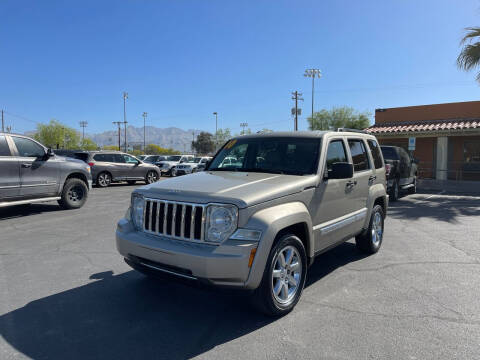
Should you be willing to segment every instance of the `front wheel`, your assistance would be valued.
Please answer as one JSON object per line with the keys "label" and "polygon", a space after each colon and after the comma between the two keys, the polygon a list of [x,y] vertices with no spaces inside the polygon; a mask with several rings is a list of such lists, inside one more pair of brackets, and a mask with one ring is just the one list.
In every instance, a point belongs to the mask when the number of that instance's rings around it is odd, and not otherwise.
{"label": "front wheel", "polygon": [[417,177],[415,176],[413,180],[412,187],[408,188],[409,195],[410,194],[415,194],[417,191]]}
{"label": "front wheel", "polygon": [[269,255],[263,277],[260,285],[255,291],[253,297],[253,304],[262,312],[270,316],[283,316],[292,310],[298,302],[302,293],[305,284],[307,269],[307,261],[306,252],[302,242],[298,237],[292,234],[287,234],[282,236],[272,249]]}
{"label": "front wheel", "polygon": [[75,178],[71,178],[66,181],[62,193],[61,198],[58,202],[61,207],[65,209],[76,209],[82,207],[85,203],[87,199],[88,195],[88,188],[87,184],[83,181],[79,179]]}
{"label": "front wheel", "polygon": [[377,252],[380,248],[383,240],[384,226],[384,215],[383,208],[379,205],[375,205],[372,210],[371,216],[368,229],[363,233],[355,237],[356,245],[359,250],[365,253],[369,254],[373,254]]}
{"label": "front wheel", "polygon": [[170,171],[170,176],[173,177],[177,176],[176,169],[174,168],[173,167]]}
{"label": "front wheel", "polygon": [[158,174],[154,171],[150,171],[146,174],[145,183],[147,184],[151,184],[157,181],[158,181]]}

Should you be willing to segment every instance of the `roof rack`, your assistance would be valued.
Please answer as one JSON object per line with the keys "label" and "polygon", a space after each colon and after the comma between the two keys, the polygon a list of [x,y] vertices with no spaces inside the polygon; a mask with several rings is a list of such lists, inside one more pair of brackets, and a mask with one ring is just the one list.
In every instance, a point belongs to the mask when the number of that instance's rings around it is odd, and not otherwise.
{"label": "roof rack", "polygon": [[346,128],[342,127],[343,128],[337,128],[336,131],[339,132],[352,132],[363,133],[367,133],[366,131],[357,129]]}

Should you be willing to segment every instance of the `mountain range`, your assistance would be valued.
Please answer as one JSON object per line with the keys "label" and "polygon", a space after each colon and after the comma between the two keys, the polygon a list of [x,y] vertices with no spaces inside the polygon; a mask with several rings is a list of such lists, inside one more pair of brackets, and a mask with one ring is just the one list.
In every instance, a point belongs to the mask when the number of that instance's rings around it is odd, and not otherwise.
{"label": "mountain range", "polygon": [[[145,130],[146,134],[146,144],[155,144],[165,148],[171,148],[179,151],[186,152],[191,151],[191,141],[202,131],[193,129],[185,130],[175,127],[163,128],[159,128],[152,126],[147,126]],[[98,146],[113,145],[118,145],[118,131],[106,131],[98,134],[89,134],[89,136]],[[143,127],[127,126],[127,141],[129,145],[139,144],[143,145],[144,137],[144,131]],[[122,127],[121,134],[121,143],[123,146],[124,140],[124,132]]]}

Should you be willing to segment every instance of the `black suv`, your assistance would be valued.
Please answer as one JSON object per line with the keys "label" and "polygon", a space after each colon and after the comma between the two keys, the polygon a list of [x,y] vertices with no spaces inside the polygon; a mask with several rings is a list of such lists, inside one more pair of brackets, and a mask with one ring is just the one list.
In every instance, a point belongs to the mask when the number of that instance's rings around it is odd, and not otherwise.
{"label": "black suv", "polygon": [[405,190],[411,194],[416,193],[417,175],[417,167],[418,161],[412,157],[410,155],[407,151],[400,147],[394,146],[381,146],[381,150],[383,155],[386,166],[387,182],[387,186],[391,201],[395,201],[399,198],[400,190]]}
{"label": "black suv", "polygon": [[36,141],[26,136],[4,133],[0,133],[0,207],[57,200],[60,205],[66,209],[80,208],[86,201],[92,184],[91,169],[85,162],[56,155],[52,151]]}
{"label": "black suv", "polygon": [[130,184],[135,184],[137,180],[144,181],[148,184],[155,182],[160,178],[160,171],[156,165],[145,163],[133,156],[125,153],[112,151],[111,152],[101,151],[96,152],[90,152],[87,162],[91,168],[93,181],[98,187],[107,187],[113,182],[126,181]]}

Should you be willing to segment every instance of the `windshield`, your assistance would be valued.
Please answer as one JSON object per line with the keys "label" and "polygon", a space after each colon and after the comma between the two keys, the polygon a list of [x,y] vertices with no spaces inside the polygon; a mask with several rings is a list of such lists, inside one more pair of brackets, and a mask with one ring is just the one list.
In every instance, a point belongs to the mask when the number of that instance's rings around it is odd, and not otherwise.
{"label": "windshield", "polygon": [[174,162],[180,161],[181,157],[181,155],[175,155],[171,156],[168,156],[167,161],[176,161]]}
{"label": "windshield", "polygon": [[381,150],[384,158],[387,159],[394,160],[398,160],[398,157],[396,151],[391,147],[381,147]]}
{"label": "windshield", "polygon": [[146,155],[139,155],[138,158],[139,159],[143,161],[144,160],[149,156]]}
{"label": "windshield", "polygon": [[317,171],[320,144],[320,139],[315,138],[275,137],[263,137],[261,138],[245,138],[233,139],[226,144],[213,160],[208,170],[211,171],[231,171],[262,172],[298,175],[315,174]]}

